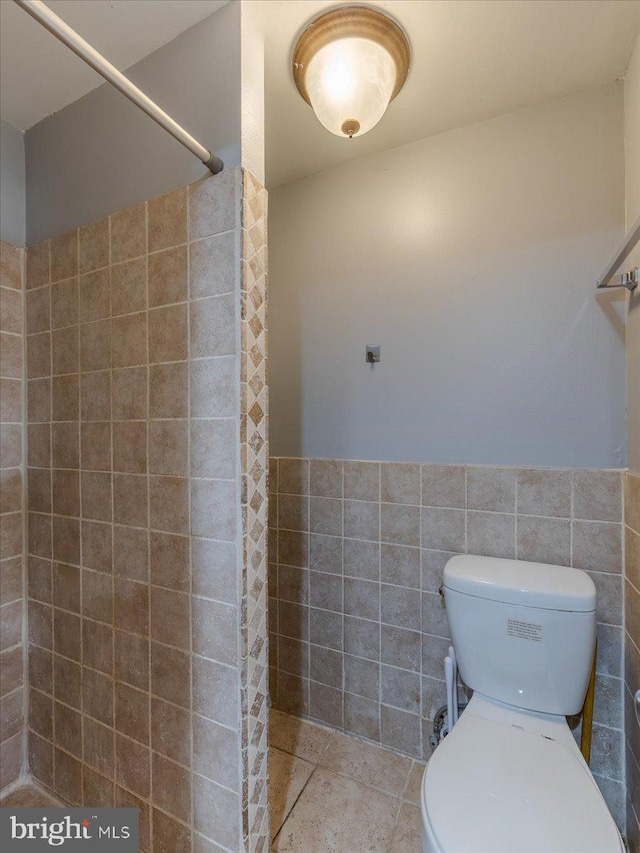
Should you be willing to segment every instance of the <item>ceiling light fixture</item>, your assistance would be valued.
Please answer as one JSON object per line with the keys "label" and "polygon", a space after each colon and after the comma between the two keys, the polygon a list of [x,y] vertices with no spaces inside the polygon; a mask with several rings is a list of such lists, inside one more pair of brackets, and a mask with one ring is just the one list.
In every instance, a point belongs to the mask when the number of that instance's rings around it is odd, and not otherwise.
{"label": "ceiling light fixture", "polygon": [[293,76],[300,94],[311,106],[322,125],[334,135],[351,138],[362,135],[372,129],[381,119],[390,103],[400,91],[407,77],[410,63],[410,50],[407,38],[402,29],[388,16],[372,8],[360,6],[345,6],[325,13],[309,25],[298,40],[293,57]]}

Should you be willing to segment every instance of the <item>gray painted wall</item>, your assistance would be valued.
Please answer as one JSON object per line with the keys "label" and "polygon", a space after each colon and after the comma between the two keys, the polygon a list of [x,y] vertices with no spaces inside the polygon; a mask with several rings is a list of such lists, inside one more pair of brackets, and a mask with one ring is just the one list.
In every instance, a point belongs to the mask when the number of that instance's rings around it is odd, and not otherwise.
{"label": "gray painted wall", "polygon": [[[32,244],[62,233],[107,214],[210,174],[201,162],[107,83],[36,125],[25,133],[27,180],[27,243]],[[127,75],[200,142],[217,153],[229,167],[240,165],[241,105],[240,4],[231,2],[127,70]]]}
{"label": "gray painted wall", "polygon": [[[619,467],[625,464],[624,303],[609,294],[595,298],[594,281],[624,233],[623,88],[619,82],[595,90],[531,108],[362,159],[279,188],[270,193],[270,438],[272,455],[581,467]],[[366,343],[382,344],[382,363],[371,368],[364,361]]]}
{"label": "gray painted wall", "polygon": [[[624,82],[625,102],[625,166],[626,188],[626,226],[629,230],[640,215],[640,37],[638,37],[632,59]],[[640,473],[640,287],[629,297],[627,320],[627,416],[628,438],[628,464],[630,470]],[[640,265],[640,246],[638,244],[625,265],[625,270]]]}
{"label": "gray painted wall", "polygon": [[25,228],[26,224],[25,207],[25,157],[24,134],[3,120],[0,120],[0,239],[20,247],[25,245]]}

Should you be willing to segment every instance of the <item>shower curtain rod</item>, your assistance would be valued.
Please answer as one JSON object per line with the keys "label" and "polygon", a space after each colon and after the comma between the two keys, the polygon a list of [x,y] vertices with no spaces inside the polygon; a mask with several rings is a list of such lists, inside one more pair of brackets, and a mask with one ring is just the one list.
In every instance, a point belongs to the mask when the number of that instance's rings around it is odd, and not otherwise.
{"label": "shower curtain rod", "polygon": [[640,273],[638,267],[634,267],[631,271],[621,273],[613,284],[612,282],[615,272],[626,259],[640,239],[640,216],[625,237],[623,243],[613,257],[602,275],[596,282],[597,289],[624,287],[630,291],[634,290],[640,281]]}
{"label": "shower curtain rod", "polygon": [[213,174],[220,172],[224,166],[222,160],[203,146],[104,57],[40,0],[15,0],[16,3],[104,78],[191,152],[196,155]]}

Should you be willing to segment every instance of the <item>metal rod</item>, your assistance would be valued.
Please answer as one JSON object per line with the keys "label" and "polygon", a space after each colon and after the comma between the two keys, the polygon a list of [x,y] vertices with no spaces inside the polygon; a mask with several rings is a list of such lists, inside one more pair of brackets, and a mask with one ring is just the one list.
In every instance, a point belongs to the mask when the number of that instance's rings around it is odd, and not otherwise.
{"label": "metal rod", "polygon": [[40,0],[13,0],[23,9],[117,89],[205,164],[214,175],[223,170],[223,161],[203,146],[86,41]]}
{"label": "metal rod", "polygon": [[610,287],[625,287],[631,291],[637,286],[638,280],[637,271],[623,274],[620,282],[612,285],[610,283],[617,270],[631,252],[640,239],[640,216],[626,236],[622,245],[610,261],[601,277],[597,280],[596,285],[598,289]]}

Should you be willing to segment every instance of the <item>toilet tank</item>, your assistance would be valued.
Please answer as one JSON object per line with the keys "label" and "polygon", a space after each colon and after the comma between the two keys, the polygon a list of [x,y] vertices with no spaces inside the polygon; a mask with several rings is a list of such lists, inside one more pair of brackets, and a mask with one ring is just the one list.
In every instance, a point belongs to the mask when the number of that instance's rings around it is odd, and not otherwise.
{"label": "toilet tank", "polygon": [[582,707],[589,681],[595,644],[596,622],[595,616],[596,592],[591,578],[583,571],[567,567],[469,555],[458,555],[449,560],[444,571],[444,592],[451,633],[461,676],[466,684],[483,695],[523,709],[559,715],[576,715]]}

